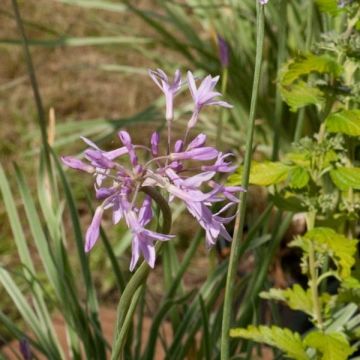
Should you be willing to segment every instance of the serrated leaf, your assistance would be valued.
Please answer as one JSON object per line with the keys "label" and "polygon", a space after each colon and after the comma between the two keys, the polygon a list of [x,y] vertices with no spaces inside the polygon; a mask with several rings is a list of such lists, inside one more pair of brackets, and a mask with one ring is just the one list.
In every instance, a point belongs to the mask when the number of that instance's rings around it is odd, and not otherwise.
{"label": "serrated leaf", "polygon": [[351,136],[360,136],[360,110],[344,110],[330,115],[326,118],[325,122],[326,128],[329,132],[338,133],[342,133]]}
{"label": "serrated leaf", "polygon": [[316,87],[312,87],[303,81],[297,83],[287,87],[283,86],[279,89],[284,100],[289,106],[292,112],[296,112],[300,108],[309,105],[317,105],[322,106],[324,103],[324,95],[322,91]]}
{"label": "serrated leaf", "polygon": [[317,332],[314,331],[310,333],[305,337],[304,342],[306,345],[315,349],[323,355],[318,359],[325,360],[343,360],[347,359],[354,351],[349,344],[347,340],[343,334],[338,332],[329,333]]}
{"label": "serrated leaf", "polygon": [[310,167],[310,163],[309,156],[307,152],[289,152],[288,154],[287,152],[285,159],[292,162],[293,163],[302,167],[308,168]]}
{"label": "serrated leaf", "polygon": [[295,284],[292,288],[284,289],[286,290],[278,289],[271,289],[267,292],[263,292],[259,295],[263,298],[286,302],[289,307],[294,310],[299,310],[306,313],[312,317],[312,312],[313,306],[312,302],[311,293],[309,289],[307,290],[303,289],[299,284]]}
{"label": "serrated leaf", "polygon": [[349,190],[350,188],[358,190],[360,190],[360,168],[340,167],[330,171],[330,176],[335,185],[340,189],[340,190],[345,191]]}
{"label": "serrated leaf", "polygon": [[357,279],[353,277],[348,277],[348,278],[343,281],[342,281],[337,300],[338,303],[348,303],[352,302],[356,304],[360,304],[360,281]]}
{"label": "serrated leaf", "polygon": [[308,360],[309,358],[306,353],[302,340],[299,334],[295,332],[291,332],[290,330],[274,326],[270,327],[262,326],[257,327],[252,325],[245,329],[239,328],[230,330],[230,337],[239,337],[252,340],[256,342],[263,343],[277,348],[284,352],[286,356],[292,359],[299,360]]}
{"label": "serrated leaf", "polygon": [[314,72],[322,74],[331,74],[336,77],[340,75],[342,71],[342,67],[338,63],[336,59],[330,56],[326,55],[321,55],[307,54],[299,57],[293,60],[287,65],[286,70],[281,73],[280,81],[282,86],[287,86],[292,84],[302,76],[307,75]]}
{"label": "serrated leaf", "polygon": [[[281,182],[286,180],[289,171],[291,167],[284,164],[280,162],[269,162],[271,161],[259,162],[253,161],[251,165],[249,183],[253,185],[266,186],[277,184]],[[241,165],[237,170],[235,174],[231,175],[228,180],[228,184],[234,185],[241,184],[242,180],[243,167]]]}
{"label": "serrated leaf", "polygon": [[289,175],[290,179],[290,187],[297,189],[301,189],[307,185],[310,179],[310,177],[308,171],[302,167],[298,166],[293,168],[292,168]]}
{"label": "serrated leaf", "polygon": [[333,229],[318,227],[320,228],[315,228],[306,233],[303,238],[314,242],[316,251],[322,253],[328,254],[333,260],[338,269],[340,275],[344,280],[350,275],[352,266],[355,264],[355,260],[354,256],[356,252],[357,240],[346,238],[344,235],[336,233]]}
{"label": "serrated leaf", "polygon": [[338,5],[338,0],[316,0],[316,4],[317,4],[321,12],[327,13],[332,16],[337,16],[342,10]]}
{"label": "serrated leaf", "polygon": [[312,73],[325,74],[330,74],[335,77],[338,77],[342,71],[342,66],[338,64],[335,58],[327,55],[323,55],[306,54],[297,57],[284,66],[280,73],[279,80],[281,94],[284,100],[290,107],[292,112],[304,106],[312,104],[322,106],[324,102],[324,94],[320,89],[307,83],[303,78],[304,76]]}

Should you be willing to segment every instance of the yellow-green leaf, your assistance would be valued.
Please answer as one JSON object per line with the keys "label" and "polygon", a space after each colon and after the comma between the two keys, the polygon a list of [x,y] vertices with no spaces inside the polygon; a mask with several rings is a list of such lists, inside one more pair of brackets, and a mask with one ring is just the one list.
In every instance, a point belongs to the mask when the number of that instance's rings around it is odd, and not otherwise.
{"label": "yellow-green leaf", "polygon": [[338,5],[338,0],[316,0],[316,2],[321,12],[327,13],[332,16],[335,16],[339,14],[342,10]]}
{"label": "yellow-green leaf", "polygon": [[314,72],[322,74],[326,73],[331,74],[337,77],[341,74],[342,70],[342,66],[338,63],[336,59],[330,56],[326,55],[320,55],[308,54],[300,56],[293,60],[287,65],[286,70],[283,70],[280,75],[280,81],[282,86],[287,86],[292,84],[302,76],[307,75]]}
{"label": "yellow-green leaf", "polygon": [[261,326],[258,327],[251,325],[246,329],[241,328],[235,329],[230,329],[230,337],[239,337],[252,340],[256,342],[263,343],[277,348],[284,352],[286,356],[292,359],[299,360],[310,360],[306,353],[302,340],[299,334],[295,332],[292,332],[288,329],[278,327],[274,326],[271,327]]}
{"label": "yellow-green leaf", "polygon": [[305,187],[308,183],[310,179],[310,177],[308,171],[302,167],[298,166],[293,168],[292,168],[289,175],[290,177],[290,185],[292,188],[299,189]]}
{"label": "yellow-green leaf", "polygon": [[315,250],[318,252],[328,254],[333,260],[338,269],[339,275],[344,279],[350,276],[352,267],[355,263],[355,259],[354,256],[357,250],[356,246],[357,244],[357,240],[346,238],[344,235],[336,233],[333,229],[318,227],[320,228],[315,228],[306,233],[304,237],[305,240],[313,241],[315,245]]}
{"label": "yellow-green leaf", "polygon": [[340,167],[330,171],[330,176],[335,185],[340,189],[340,190],[345,191],[349,190],[350,188],[358,190],[360,190],[360,168]]}
{"label": "yellow-green leaf", "polygon": [[[251,166],[250,173],[249,183],[253,185],[266,186],[277,184],[283,181],[285,181],[291,168],[291,167],[284,164],[280,162],[269,162],[271,161],[259,162],[253,161]],[[241,165],[234,174],[229,177],[228,183],[232,185],[236,185],[241,184],[242,180],[243,167]]]}
{"label": "yellow-green leaf", "polygon": [[267,292],[263,292],[259,295],[263,298],[286,302],[289,307],[294,310],[299,310],[306,313],[311,316],[312,316],[313,305],[310,290],[304,290],[299,284],[295,284],[292,288],[284,289],[286,290],[272,288]]}
{"label": "yellow-green leaf", "polygon": [[296,112],[300,108],[311,104],[316,105],[322,106],[325,100],[323,92],[319,89],[315,87],[312,87],[303,81],[300,81],[296,83],[288,86],[283,86],[279,89],[284,100],[289,106],[292,112]]}
{"label": "yellow-green leaf", "polygon": [[322,356],[317,359],[322,360],[343,360],[347,359],[355,351],[352,349],[344,335],[338,332],[326,333],[314,331],[310,333],[305,337],[304,342],[307,346],[311,347],[317,350]]}
{"label": "yellow-green leaf", "polygon": [[338,133],[342,133],[351,136],[360,136],[360,110],[346,110],[335,113],[328,116],[325,121],[326,129],[330,132]]}

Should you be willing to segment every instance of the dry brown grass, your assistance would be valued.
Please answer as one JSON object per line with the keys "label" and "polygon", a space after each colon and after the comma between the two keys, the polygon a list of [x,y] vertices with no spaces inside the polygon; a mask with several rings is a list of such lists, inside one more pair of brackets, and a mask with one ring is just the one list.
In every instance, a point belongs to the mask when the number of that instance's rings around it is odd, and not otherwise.
{"label": "dry brown grass", "polygon": [[[127,46],[117,45],[103,46],[69,47],[48,48],[37,46],[30,47],[44,104],[45,111],[54,106],[59,123],[67,119],[118,118],[133,114],[149,105],[157,94],[152,91],[153,85],[150,80],[141,75],[134,75],[100,70],[97,66],[105,64],[117,64],[144,67],[149,67],[153,65],[141,55]],[[21,14],[26,25],[26,31],[29,39],[54,39],[61,36],[81,37],[86,36],[103,36],[126,35],[135,36],[140,32],[147,33],[143,23],[132,15],[95,10],[61,4],[52,0],[28,0],[19,2]],[[8,160],[16,158],[21,151],[38,146],[34,136],[31,139],[24,137],[37,129],[36,112],[21,46],[0,43],[1,62],[0,67],[0,116],[2,124],[1,144],[0,149],[2,155],[6,155]],[[2,0],[0,7],[0,39],[20,39],[10,0]],[[151,5],[149,1],[141,1],[142,5]]]}

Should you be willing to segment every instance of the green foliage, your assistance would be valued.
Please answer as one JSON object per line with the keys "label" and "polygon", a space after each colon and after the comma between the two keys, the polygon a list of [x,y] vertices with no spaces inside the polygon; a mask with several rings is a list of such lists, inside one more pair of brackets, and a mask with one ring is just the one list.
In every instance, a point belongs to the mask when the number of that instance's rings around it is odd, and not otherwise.
{"label": "green foliage", "polygon": [[230,332],[230,336],[235,337],[239,337],[252,340],[256,342],[264,343],[270,346],[275,347],[279,349],[284,352],[286,356],[292,359],[299,360],[310,360],[305,351],[305,347],[299,334],[295,332],[291,332],[290,330],[274,326],[270,327],[262,326],[257,327],[255,326],[250,326],[246,329],[232,329]]}
{"label": "green foliage", "polygon": [[[283,182],[287,178],[290,167],[280,162],[269,162],[271,161],[263,162],[259,162],[253,161],[251,166],[249,183],[255,185],[263,186],[267,186],[277,184]],[[241,165],[234,174],[229,177],[228,183],[232,185],[237,185],[241,184],[242,180],[243,167]]]}
{"label": "green foliage", "polygon": [[291,309],[295,310],[299,310],[306,313],[311,316],[313,311],[313,305],[311,297],[310,289],[304,290],[300,285],[296,284],[292,288],[288,288],[284,290],[280,289],[271,289],[267,292],[263,292],[259,295],[266,299],[281,301],[285,302]]}
{"label": "green foliage", "polygon": [[342,191],[346,191],[350,189],[353,189],[360,190],[360,168],[350,167],[339,167],[330,171],[330,176],[335,185]]}
{"label": "green foliage", "polygon": [[360,136],[360,110],[345,110],[331,114],[325,119],[326,128],[329,132],[336,133],[340,133],[345,134],[351,136]]}
{"label": "green foliage", "polygon": [[315,1],[319,8],[321,12],[327,13],[332,16],[337,16],[342,10],[338,5],[338,0],[315,0]]}
{"label": "green foliage", "polygon": [[291,111],[295,112],[300,108],[304,107],[308,105],[316,105],[323,106],[325,99],[322,91],[318,88],[312,87],[303,81],[300,81],[290,86],[281,86],[281,94],[284,100],[290,107]]}
{"label": "green foliage", "polygon": [[345,336],[338,332],[330,333],[326,333],[315,331],[307,335],[304,339],[304,344],[313,348],[316,349],[320,356],[319,359],[324,360],[343,360],[348,358],[354,351],[349,344]]}
{"label": "green foliage", "polygon": [[357,240],[346,238],[344,235],[336,233],[333,229],[327,228],[322,228],[315,228],[307,232],[303,238],[299,238],[292,242],[292,246],[298,246],[302,248],[302,250],[308,253],[310,248],[309,241],[313,242],[317,253],[330,256],[334,262],[338,270],[339,276],[345,279],[350,275],[352,266],[356,263],[354,257],[356,250]]}
{"label": "green foliage", "polygon": [[291,60],[280,72],[279,81],[280,90],[284,100],[290,107],[293,112],[300,108],[310,104],[322,106],[325,100],[325,92],[313,81],[307,81],[302,80],[304,76],[308,76],[314,73],[321,75],[327,74],[337,78],[343,71],[342,66],[332,56],[326,55],[322,55],[306,54]]}
{"label": "green foliage", "polygon": [[309,182],[310,178],[309,173],[304,167],[296,166],[291,169],[289,176],[290,178],[290,187],[297,189],[300,189],[305,187]]}
{"label": "green foliage", "polygon": [[306,54],[307,55],[299,56],[295,60],[291,60],[284,70],[284,71],[281,75],[281,86],[290,86],[297,80],[303,76],[308,75],[312,73],[325,74],[329,74],[335,77],[339,76],[343,70],[341,65],[337,61],[336,59],[330,56],[326,55],[322,55]]}

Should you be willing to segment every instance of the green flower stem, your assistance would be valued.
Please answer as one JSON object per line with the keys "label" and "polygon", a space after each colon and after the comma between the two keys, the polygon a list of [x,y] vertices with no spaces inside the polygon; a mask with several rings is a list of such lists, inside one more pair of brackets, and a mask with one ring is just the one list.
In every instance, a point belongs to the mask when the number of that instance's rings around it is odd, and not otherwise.
{"label": "green flower stem", "polygon": [[[240,194],[240,200],[234,228],[234,232],[230,255],[229,264],[227,275],[224,303],[222,325],[221,348],[221,360],[228,360],[230,355],[230,339],[229,337],[230,323],[233,316],[232,306],[233,302],[234,285],[240,250],[242,241],[246,207],[246,191]],[[249,124],[246,145],[246,150],[244,162],[244,169],[242,181],[242,187],[248,188],[251,161],[252,157],[252,150],[255,122],[255,116],[260,79],[262,58],[264,37],[264,7],[257,2],[257,29],[256,54],[254,76],[251,102],[249,118]]]}
{"label": "green flower stem", "polygon": [[[287,21],[286,17],[287,11],[287,0],[281,0],[278,8],[279,12],[279,16],[278,33],[278,39],[279,47],[277,55],[277,68],[279,72],[283,64],[285,59],[286,49]],[[272,160],[274,161],[278,160],[279,150],[279,143],[281,127],[281,123],[283,112],[283,103],[281,94],[280,90],[280,86],[277,86],[276,92],[275,107],[275,113],[274,136],[273,145]]]}
{"label": "green flower stem", "polygon": [[[149,266],[144,260],[128,283],[119,301],[117,312],[117,321],[114,338],[111,359],[116,360],[122,358],[122,354],[126,339],[126,335],[131,324],[132,315],[134,313],[139,296],[141,292],[138,290],[145,282],[150,270]],[[169,234],[170,232],[172,220],[171,210],[167,202],[158,191],[150,187],[142,187],[140,190],[147,194],[157,203],[163,214],[163,222],[161,232],[164,234]],[[159,252],[163,244],[161,241],[156,246],[156,252]]]}

